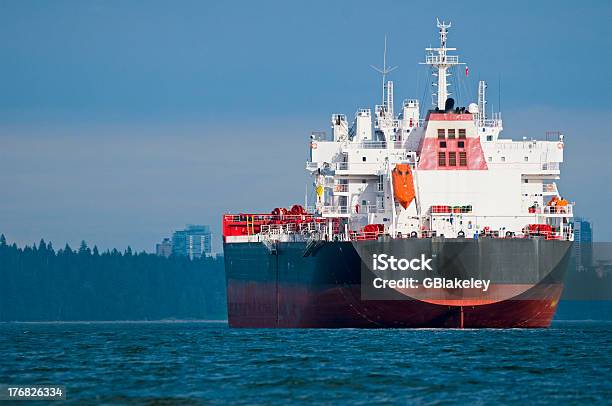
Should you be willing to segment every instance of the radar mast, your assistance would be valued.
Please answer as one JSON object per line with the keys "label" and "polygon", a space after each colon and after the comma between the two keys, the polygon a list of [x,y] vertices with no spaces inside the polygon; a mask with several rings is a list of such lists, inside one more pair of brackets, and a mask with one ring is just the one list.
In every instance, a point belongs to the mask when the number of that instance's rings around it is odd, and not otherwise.
{"label": "radar mast", "polygon": [[382,103],[381,105],[385,107],[386,112],[390,112],[390,117],[393,117],[393,87],[392,82],[386,83],[386,75],[398,68],[397,66],[387,67],[387,37],[385,34],[384,40],[383,67],[381,68],[371,65],[371,67],[382,75]]}
{"label": "radar mast", "polygon": [[456,51],[456,48],[450,48],[446,46],[448,30],[451,26],[451,23],[440,22],[437,18],[437,27],[439,28],[440,42],[440,47],[436,48],[425,48],[429,52],[426,56],[426,61],[420,64],[431,65],[435,70],[433,75],[437,77],[437,92],[433,94],[437,95],[437,108],[441,110],[445,109],[446,100],[451,94],[448,90],[449,84],[447,80],[451,73],[447,73],[448,68],[457,65],[465,65],[459,62],[459,57],[455,55],[448,55],[447,51]]}

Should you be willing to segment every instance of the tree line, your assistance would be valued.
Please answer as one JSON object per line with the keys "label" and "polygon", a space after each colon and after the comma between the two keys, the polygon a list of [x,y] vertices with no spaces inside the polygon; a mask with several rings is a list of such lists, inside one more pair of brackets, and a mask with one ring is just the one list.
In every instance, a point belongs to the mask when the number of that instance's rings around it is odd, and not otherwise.
{"label": "tree line", "polygon": [[89,320],[153,320],[176,319],[226,319],[225,282],[223,260],[213,258],[161,257],[143,252],[134,253],[129,246],[123,253],[115,249],[101,252],[95,246],[91,250],[83,240],[78,250],[73,250],[68,244],[62,249],[55,251],[52,244],[41,240],[39,244],[20,248],[15,244],[9,245],[4,235],[0,235],[0,321],[66,321]]}

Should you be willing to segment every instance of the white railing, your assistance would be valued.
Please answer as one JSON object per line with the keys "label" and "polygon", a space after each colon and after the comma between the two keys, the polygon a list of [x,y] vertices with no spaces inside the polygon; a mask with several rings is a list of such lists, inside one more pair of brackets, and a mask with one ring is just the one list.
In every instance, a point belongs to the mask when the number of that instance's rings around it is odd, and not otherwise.
{"label": "white railing", "polygon": [[417,99],[404,99],[402,105],[406,107],[416,106],[419,104],[419,100]]}
{"label": "white railing", "polygon": [[549,141],[533,140],[505,140],[503,141],[499,140],[495,145],[496,148],[501,149],[506,149],[523,150],[525,149],[530,150],[543,149],[556,148],[556,144]]}
{"label": "white railing", "polygon": [[328,141],[332,140],[330,138],[325,131],[313,131],[311,134],[311,139],[315,141]]}
{"label": "white railing", "polygon": [[502,120],[492,119],[486,119],[481,121],[480,120],[481,126],[486,127],[501,127]]}
{"label": "white railing", "polygon": [[508,140],[503,142],[499,140],[494,146],[499,149],[508,150],[508,149],[512,150],[531,149],[542,148],[542,144],[535,144],[534,141],[516,141]]}
{"label": "white railing", "polygon": [[[362,213],[365,208],[365,213],[383,213],[385,212],[384,208],[382,208],[376,205],[367,205],[359,208],[359,213]],[[356,211],[357,211],[356,207],[355,210]]]}
{"label": "white railing", "polygon": [[501,113],[497,112],[498,113],[492,113],[492,117],[488,119],[484,118],[486,119],[481,118],[480,113],[474,113],[473,116],[475,122],[477,126],[482,127],[501,127],[502,125]]}
{"label": "white railing", "polygon": [[532,218],[536,215],[567,216],[573,216],[573,204],[569,204],[564,206],[548,206],[524,209],[528,211],[527,213],[522,212],[522,214],[500,215],[484,215],[472,212],[472,209],[467,210],[462,208],[454,208],[446,205],[450,209],[439,209],[431,211],[431,215],[435,217],[468,217],[478,219],[479,222],[486,221],[486,219],[498,219],[506,217],[519,218]]}
{"label": "white railing", "polygon": [[548,163],[543,163],[541,167],[543,171],[544,170],[559,170],[559,162],[546,162]]}
{"label": "white railing", "polygon": [[350,212],[348,206],[323,206],[321,210],[322,214],[328,214],[341,215],[350,214]]}
{"label": "white railing", "polygon": [[261,225],[261,233],[273,235],[293,233],[308,233],[324,231],[327,227],[326,223],[307,222],[309,223],[293,223],[277,224]]}
{"label": "white railing", "polygon": [[336,170],[352,170],[357,171],[361,173],[373,174],[384,170],[384,163],[380,162],[366,162],[357,161],[353,162],[336,162],[334,165]]}
{"label": "white railing", "polygon": [[[263,224],[258,234],[248,237],[258,237],[257,241],[285,241],[285,237],[291,238],[295,241],[300,238],[333,240],[337,238],[341,240],[354,239],[370,239],[365,231],[350,230],[348,235],[344,234],[333,219],[312,219],[315,221]],[[541,230],[537,227],[533,229],[527,224],[521,231],[517,230],[511,231],[504,227],[498,228],[485,227],[473,230],[457,229],[452,230],[446,229],[422,230],[415,233],[398,233],[391,238],[428,238],[445,236],[447,238],[474,238],[475,232],[480,239],[485,237],[496,238],[522,238],[543,237],[550,239],[570,240],[574,237],[571,228],[565,226],[562,231],[558,228],[537,224],[537,226],[544,226]],[[334,214],[345,214],[350,209],[346,206],[325,206],[323,212]],[[381,230],[374,233],[369,237],[376,238],[381,235],[390,235],[386,232]],[[365,210],[371,212],[380,210],[371,205],[366,205]],[[488,216],[480,216],[481,221],[485,220]],[[330,231],[329,225],[332,224],[331,235],[327,235]]]}
{"label": "white railing", "polygon": [[349,163],[347,162],[337,162],[336,165],[336,170],[348,170],[349,168]]}
{"label": "white railing", "polygon": [[385,212],[384,208],[381,208],[375,205],[357,205],[353,206],[323,206],[322,210],[322,214],[335,214],[339,215],[354,214],[383,213]]}
{"label": "white railing", "polygon": [[458,64],[459,62],[458,56],[454,55],[453,56],[449,55],[446,55],[445,58],[440,57],[442,56],[437,55],[426,55],[426,64],[441,64],[445,63],[454,64]]}
{"label": "white railing", "polygon": [[572,203],[564,206],[544,206],[543,209],[543,213],[547,215],[558,216],[572,216],[573,214],[573,207]]}
{"label": "white railing", "polygon": [[354,142],[350,142],[345,145],[345,149],[386,149],[391,146],[396,149],[402,148],[405,141],[401,141],[397,140],[398,141],[372,141]]}
{"label": "white railing", "polygon": [[355,149],[386,149],[387,147],[387,142],[385,141],[363,141],[361,142],[351,142],[347,143],[346,148]]}

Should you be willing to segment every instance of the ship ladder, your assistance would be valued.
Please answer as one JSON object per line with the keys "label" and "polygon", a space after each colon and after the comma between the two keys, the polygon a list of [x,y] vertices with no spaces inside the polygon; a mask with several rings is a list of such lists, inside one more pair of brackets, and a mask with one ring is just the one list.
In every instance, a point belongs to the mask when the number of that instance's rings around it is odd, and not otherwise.
{"label": "ship ladder", "polygon": [[254,216],[248,216],[247,214],[246,221],[247,235],[253,235],[255,234],[254,225]]}

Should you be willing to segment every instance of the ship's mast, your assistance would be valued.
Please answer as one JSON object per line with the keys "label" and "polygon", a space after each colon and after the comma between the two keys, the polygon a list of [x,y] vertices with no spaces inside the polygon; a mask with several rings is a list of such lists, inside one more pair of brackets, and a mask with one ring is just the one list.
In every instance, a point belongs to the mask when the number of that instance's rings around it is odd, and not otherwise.
{"label": "ship's mast", "polygon": [[447,52],[456,50],[456,48],[450,48],[446,46],[448,29],[451,27],[451,23],[446,24],[443,20],[442,24],[437,18],[437,27],[439,28],[440,38],[440,47],[436,48],[426,48],[426,50],[430,52],[426,55],[426,61],[420,64],[424,64],[432,66],[436,71],[432,74],[437,77],[437,80],[437,107],[442,110],[445,108],[446,100],[451,93],[448,90],[449,82],[448,84],[447,78],[451,74],[447,72],[450,67],[457,65],[462,65],[465,63],[460,63],[457,55],[448,55]]}
{"label": "ship's mast", "polygon": [[383,67],[381,68],[371,65],[371,67],[382,75],[382,106],[384,106],[387,112],[390,112],[390,116],[393,117],[393,82],[386,82],[386,76],[397,68],[397,66],[391,67],[387,67],[387,37],[385,34],[384,40]]}
{"label": "ship's mast", "polygon": [[480,80],[478,87],[478,110],[479,126],[483,128],[486,121],[486,88],[487,86],[485,80]]}

